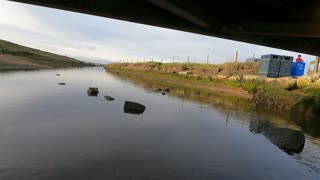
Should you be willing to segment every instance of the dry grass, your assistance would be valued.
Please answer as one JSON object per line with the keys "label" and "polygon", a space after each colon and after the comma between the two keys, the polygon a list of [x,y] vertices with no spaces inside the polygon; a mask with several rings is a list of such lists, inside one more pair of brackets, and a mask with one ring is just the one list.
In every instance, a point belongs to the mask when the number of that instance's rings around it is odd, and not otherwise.
{"label": "dry grass", "polygon": [[211,65],[194,63],[169,63],[149,62],[144,63],[112,63],[107,65],[106,68],[115,69],[133,70],[137,71],[148,72],[154,72],[171,74],[176,73],[180,71],[190,71],[194,74],[201,76],[224,75],[228,75],[230,76],[240,74],[253,74],[251,75],[257,74],[259,65],[256,63],[227,63],[215,65]]}
{"label": "dry grass", "polygon": [[29,69],[34,69],[47,68],[51,68],[51,66],[38,64],[31,62],[30,63],[30,59],[22,57],[10,55],[1,55],[0,53],[0,69],[10,69],[14,68]]}

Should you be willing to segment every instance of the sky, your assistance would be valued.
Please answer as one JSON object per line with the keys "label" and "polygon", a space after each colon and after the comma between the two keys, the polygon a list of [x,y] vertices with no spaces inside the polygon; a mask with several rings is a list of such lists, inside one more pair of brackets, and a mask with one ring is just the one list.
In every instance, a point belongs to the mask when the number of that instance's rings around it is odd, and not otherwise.
{"label": "sky", "polygon": [[171,62],[174,56],[175,62],[185,62],[189,58],[191,62],[205,63],[208,54],[210,63],[216,64],[225,62],[233,58],[235,52],[238,51],[239,57],[239,61],[244,61],[255,54],[255,58],[265,54],[273,54],[286,55],[296,57],[299,53],[307,63],[315,59],[314,56],[296,52],[288,51],[218,38],[173,30],[129,22],[60,10],[0,0],[0,39],[6,40],[26,46],[76,58],[80,60],[103,63],[125,61],[147,61],[152,59],[159,62],[162,57],[164,62]]}

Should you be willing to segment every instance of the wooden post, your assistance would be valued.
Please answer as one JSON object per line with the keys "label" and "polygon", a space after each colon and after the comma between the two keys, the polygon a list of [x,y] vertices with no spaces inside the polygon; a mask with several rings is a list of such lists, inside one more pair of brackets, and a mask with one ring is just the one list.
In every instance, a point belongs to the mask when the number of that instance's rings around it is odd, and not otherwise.
{"label": "wooden post", "polygon": [[235,62],[238,62],[238,51],[236,51],[235,54]]}
{"label": "wooden post", "polygon": [[315,62],[315,73],[318,73],[319,72],[319,68],[320,58],[319,56],[317,56]]}
{"label": "wooden post", "polygon": [[188,58],[187,62],[189,63],[189,55]]}
{"label": "wooden post", "polygon": [[207,56],[207,66],[209,62],[209,53]]}

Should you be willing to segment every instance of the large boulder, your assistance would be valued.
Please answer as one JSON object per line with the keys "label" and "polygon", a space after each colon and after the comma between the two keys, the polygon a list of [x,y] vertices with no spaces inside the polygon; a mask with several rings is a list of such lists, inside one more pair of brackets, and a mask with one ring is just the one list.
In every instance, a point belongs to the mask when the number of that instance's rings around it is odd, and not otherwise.
{"label": "large boulder", "polygon": [[135,102],[125,101],[124,107],[124,111],[125,113],[136,114],[141,114],[145,111],[146,107],[143,105]]}
{"label": "large boulder", "polygon": [[98,96],[99,93],[98,88],[94,87],[89,87],[89,89],[87,91],[88,96]]}
{"label": "large boulder", "polygon": [[292,106],[291,111],[293,113],[298,113],[308,115],[319,115],[320,113],[320,91],[318,91],[311,94],[307,95],[304,97],[302,99]]}

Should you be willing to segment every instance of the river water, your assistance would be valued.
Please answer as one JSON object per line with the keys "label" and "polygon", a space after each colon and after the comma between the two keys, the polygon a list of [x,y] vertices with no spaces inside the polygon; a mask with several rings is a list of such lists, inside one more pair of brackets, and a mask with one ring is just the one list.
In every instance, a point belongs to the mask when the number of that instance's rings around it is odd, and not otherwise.
{"label": "river water", "polygon": [[[101,68],[84,68],[80,69],[67,69],[32,71],[6,72],[0,73],[0,180],[76,180],[117,179],[166,179],[200,180],[205,179],[320,179],[320,124],[316,119],[294,120],[264,113],[249,112],[234,108],[222,108],[209,101],[210,97],[204,98],[200,101],[177,93],[185,90],[174,89],[163,95],[141,84],[107,72]],[[137,102],[145,106],[145,110],[135,113],[135,109],[128,110],[124,107],[125,101]],[[98,96],[88,96],[87,91],[88,87],[99,87]],[[296,149],[285,148],[291,143]],[[111,96],[115,100],[105,99],[105,95]],[[201,91],[193,94],[200,97]]]}

